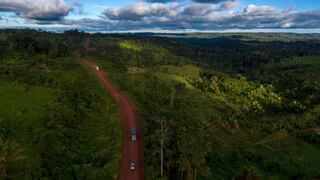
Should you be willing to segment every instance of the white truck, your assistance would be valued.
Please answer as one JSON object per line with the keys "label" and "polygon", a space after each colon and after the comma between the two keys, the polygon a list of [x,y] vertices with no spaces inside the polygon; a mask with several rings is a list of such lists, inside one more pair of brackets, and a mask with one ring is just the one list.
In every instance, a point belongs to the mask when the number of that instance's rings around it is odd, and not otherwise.
{"label": "white truck", "polygon": [[136,128],[131,128],[131,139],[132,141],[136,141],[137,139],[137,132]]}
{"label": "white truck", "polygon": [[100,68],[99,67],[99,66],[96,65],[95,68],[98,72]]}

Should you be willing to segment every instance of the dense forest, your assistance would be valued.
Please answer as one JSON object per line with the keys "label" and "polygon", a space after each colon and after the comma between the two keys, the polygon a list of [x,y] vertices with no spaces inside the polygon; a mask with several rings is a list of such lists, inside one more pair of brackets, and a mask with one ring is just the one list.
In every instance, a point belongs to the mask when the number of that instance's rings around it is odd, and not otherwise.
{"label": "dense forest", "polygon": [[26,30],[2,30],[0,36],[0,99],[0,175],[6,179],[109,179],[116,178],[120,159],[121,132],[118,109],[111,97],[102,88],[97,80],[72,56],[73,52],[82,41],[82,37],[74,37],[68,33],[64,35]]}
{"label": "dense forest", "polygon": [[119,88],[131,98],[138,107],[143,128],[145,175],[147,179],[313,179],[320,179],[320,35],[262,33],[222,34],[89,34],[73,29],[60,34],[30,30],[0,30],[0,37],[0,150],[0,176],[10,179],[117,179],[120,160],[121,132],[118,108],[114,102],[88,70],[77,59],[78,55],[92,59],[107,71],[108,75]]}

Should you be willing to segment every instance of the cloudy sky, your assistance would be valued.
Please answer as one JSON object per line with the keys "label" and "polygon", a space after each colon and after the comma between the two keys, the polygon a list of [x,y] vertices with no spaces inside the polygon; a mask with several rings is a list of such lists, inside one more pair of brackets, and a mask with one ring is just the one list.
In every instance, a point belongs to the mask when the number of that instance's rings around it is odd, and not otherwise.
{"label": "cloudy sky", "polygon": [[296,32],[320,32],[320,0],[0,0],[0,28],[17,27],[60,29],[78,28],[82,30],[107,32],[112,31],[151,31],[155,32],[208,31],[253,31]]}

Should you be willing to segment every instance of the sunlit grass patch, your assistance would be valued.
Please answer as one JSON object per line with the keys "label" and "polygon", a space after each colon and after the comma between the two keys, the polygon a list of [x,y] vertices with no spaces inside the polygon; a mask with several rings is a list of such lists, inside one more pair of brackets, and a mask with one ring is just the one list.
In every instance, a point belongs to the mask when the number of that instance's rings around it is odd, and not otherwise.
{"label": "sunlit grass patch", "polygon": [[141,51],[142,49],[142,47],[129,41],[121,41],[120,43],[119,41],[119,46],[122,48],[131,50],[136,51]]}
{"label": "sunlit grass patch", "polygon": [[166,82],[171,83],[180,83],[186,86],[186,88],[191,89],[195,89],[188,79],[185,78],[180,76],[167,74],[159,72],[154,74],[160,79]]}
{"label": "sunlit grass patch", "polygon": [[200,68],[197,67],[192,65],[177,66],[169,65],[165,65],[160,67],[160,71],[165,73],[172,74],[180,76],[194,79],[199,77],[200,72]]}

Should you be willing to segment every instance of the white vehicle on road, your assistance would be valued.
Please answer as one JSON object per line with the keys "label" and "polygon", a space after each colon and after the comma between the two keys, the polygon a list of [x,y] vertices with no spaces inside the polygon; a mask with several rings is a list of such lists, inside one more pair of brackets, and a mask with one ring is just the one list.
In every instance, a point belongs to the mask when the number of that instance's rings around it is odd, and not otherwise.
{"label": "white vehicle on road", "polygon": [[137,137],[137,132],[136,128],[131,128],[131,139],[132,141],[136,141]]}
{"label": "white vehicle on road", "polygon": [[99,67],[99,66],[96,65],[95,68],[98,72],[100,68]]}
{"label": "white vehicle on road", "polygon": [[135,169],[136,171],[136,166],[135,162],[131,162],[130,165],[130,170],[134,171]]}

